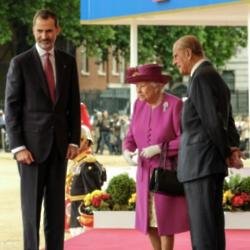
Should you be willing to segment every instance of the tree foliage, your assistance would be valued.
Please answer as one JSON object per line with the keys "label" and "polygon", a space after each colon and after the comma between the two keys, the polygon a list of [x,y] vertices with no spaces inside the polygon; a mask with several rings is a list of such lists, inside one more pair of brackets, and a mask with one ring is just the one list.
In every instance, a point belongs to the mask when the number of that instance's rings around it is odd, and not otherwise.
{"label": "tree foliage", "polygon": [[142,26],[139,30],[140,43],[139,58],[141,64],[147,61],[155,61],[164,65],[165,69],[173,75],[177,77],[179,75],[176,69],[172,64],[172,46],[177,39],[183,35],[192,34],[197,36],[201,42],[205,51],[206,56],[219,68],[221,67],[235,54],[238,47],[245,47],[247,42],[247,30],[243,27],[225,27],[181,26],[160,26],[150,27]]}
{"label": "tree foliage", "polygon": [[[60,39],[66,40],[76,47],[83,44],[88,48],[87,50],[90,55],[98,55],[103,61],[107,60],[110,46],[112,46],[114,55],[123,55],[128,63],[130,47],[129,44],[129,26],[96,26],[80,25],[80,0],[11,0],[7,1],[1,1],[0,8],[0,45],[11,44],[11,54],[13,55],[26,49],[32,45],[34,41],[32,35],[32,19],[36,10],[42,8],[49,8],[55,11],[59,18],[62,30]],[[174,41],[183,35],[189,34],[193,34],[197,36],[203,44],[207,57],[218,67],[223,66],[228,59],[234,55],[239,45],[245,47],[247,42],[247,32],[246,28],[240,27],[218,27],[188,26],[140,26],[139,29],[138,41],[139,63],[156,62],[163,64],[166,70],[178,78],[178,73],[172,64],[172,48]]]}
{"label": "tree foliage", "polygon": [[36,11],[41,8],[48,8],[57,13],[62,30],[60,39],[66,40],[75,46],[79,46],[81,44],[88,44],[88,50],[90,54],[96,53],[98,48],[105,49],[110,44],[110,40],[114,37],[114,30],[109,26],[84,26],[80,24],[80,1],[78,0],[35,0],[8,0],[10,1],[1,2],[0,7],[0,45],[11,43],[12,50],[11,53],[13,55],[22,51],[33,44],[34,41],[32,35],[32,19]]}

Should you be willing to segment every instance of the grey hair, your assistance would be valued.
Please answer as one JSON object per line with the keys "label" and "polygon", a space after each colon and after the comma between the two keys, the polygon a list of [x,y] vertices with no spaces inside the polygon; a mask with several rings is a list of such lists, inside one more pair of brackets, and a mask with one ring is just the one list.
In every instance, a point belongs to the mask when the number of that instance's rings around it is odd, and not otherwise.
{"label": "grey hair", "polygon": [[204,52],[201,44],[197,38],[196,36],[192,35],[187,35],[182,37],[176,41],[176,45],[181,49],[185,49],[189,48],[192,52],[194,54],[198,56],[204,56]]}

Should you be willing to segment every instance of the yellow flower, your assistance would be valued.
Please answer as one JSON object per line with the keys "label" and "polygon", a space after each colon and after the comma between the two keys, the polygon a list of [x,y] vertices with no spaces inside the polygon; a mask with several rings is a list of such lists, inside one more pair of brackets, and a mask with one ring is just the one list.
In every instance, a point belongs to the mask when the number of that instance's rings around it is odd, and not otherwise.
{"label": "yellow flower", "polygon": [[231,190],[228,190],[224,192],[223,195],[223,204],[227,203],[227,201],[231,201],[231,200],[234,195]]}
{"label": "yellow flower", "polygon": [[95,189],[97,190],[94,190],[91,194],[92,199],[93,197],[97,197],[103,194],[103,191],[101,190]]}
{"label": "yellow flower", "polygon": [[136,200],[136,193],[133,193],[128,201],[129,205],[135,204]]}
{"label": "yellow flower", "polygon": [[92,197],[91,193],[90,193],[86,194],[86,196],[84,198],[84,205],[86,206],[90,206],[92,202]]}

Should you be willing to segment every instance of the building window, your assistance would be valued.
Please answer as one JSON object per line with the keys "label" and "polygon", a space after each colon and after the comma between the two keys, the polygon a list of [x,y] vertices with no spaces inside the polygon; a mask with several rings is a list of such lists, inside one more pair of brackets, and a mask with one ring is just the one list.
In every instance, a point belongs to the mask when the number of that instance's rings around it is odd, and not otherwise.
{"label": "building window", "polygon": [[125,66],[125,60],[123,56],[122,56],[120,51],[119,50],[117,51],[116,52],[115,47],[112,47],[112,75],[117,76],[121,75],[124,70]]}
{"label": "building window", "polygon": [[235,90],[235,72],[232,70],[225,70],[223,71],[222,72],[222,77],[228,86],[231,92],[234,92]]}
{"label": "building window", "polygon": [[81,59],[81,74],[84,75],[89,75],[89,59],[87,55],[87,51],[86,47],[82,45],[81,48],[80,53],[81,57],[80,61]]}
{"label": "building window", "polygon": [[115,57],[112,57],[112,75],[118,76],[120,72],[120,65],[119,58]]}
{"label": "building window", "polygon": [[106,62],[105,62],[100,59],[98,61],[98,75],[106,75]]}

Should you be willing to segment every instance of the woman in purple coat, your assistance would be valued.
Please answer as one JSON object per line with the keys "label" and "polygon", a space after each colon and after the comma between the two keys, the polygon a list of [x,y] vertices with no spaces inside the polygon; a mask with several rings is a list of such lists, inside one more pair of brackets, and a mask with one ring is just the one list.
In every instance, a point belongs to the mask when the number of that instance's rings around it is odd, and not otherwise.
{"label": "woman in purple coat", "polygon": [[170,94],[164,93],[164,85],[170,80],[170,76],[162,75],[162,67],[156,64],[147,64],[133,68],[129,68],[126,73],[126,83],[135,83],[137,92],[138,98],[135,102],[131,123],[123,144],[124,156],[129,162],[134,151],[138,148],[138,163],[136,179],[136,190],[137,194],[136,209],[136,228],[144,233],[148,233],[154,250],[172,250],[174,243],[174,234],[189,230],[186,201],[184,197],[176,197],[153,193],[149,192],[149,183],[151,174],[153,169],[159,166],[161,148],[164,143],[168,143],[167,157],[169,161],[176,162],[179,145],[180,133],[180,118],[182,107],[182,101],[178,98]]}

